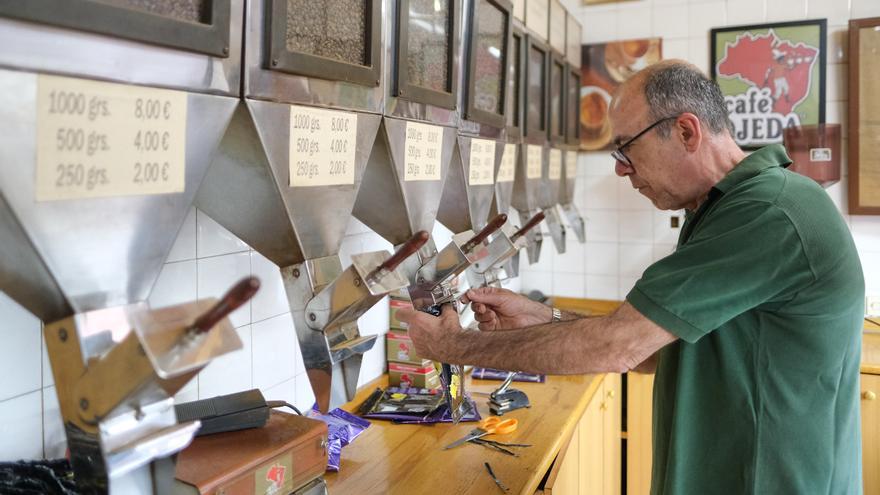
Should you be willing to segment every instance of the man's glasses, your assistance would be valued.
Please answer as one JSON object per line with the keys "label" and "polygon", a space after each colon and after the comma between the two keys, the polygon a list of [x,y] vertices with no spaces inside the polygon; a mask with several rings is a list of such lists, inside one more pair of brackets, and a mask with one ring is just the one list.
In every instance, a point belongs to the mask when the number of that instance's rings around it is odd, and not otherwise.
{"label": "man's glasses", "polygon": [[628,166],[632,167],[632,163],[628,157],[622,151],[640,137],[648,132],[660,124],[666,121],[679,118],[676,116],[670,116],[661,119],[655,122],[619,146],[611,152],[612,157],[616,160]]}

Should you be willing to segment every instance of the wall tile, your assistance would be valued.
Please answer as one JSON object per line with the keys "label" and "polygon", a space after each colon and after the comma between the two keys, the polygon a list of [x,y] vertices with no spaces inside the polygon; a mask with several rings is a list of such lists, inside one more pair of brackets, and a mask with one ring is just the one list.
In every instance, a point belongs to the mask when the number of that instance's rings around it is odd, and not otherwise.
{"label": "wall tile", "polygon": [[[224,294],[236,283],[243,278],[250,276],[251,272],[250,261],[250,254],[246,252],[212,257],[198,260],[198,274],[197,279],[198,297],[202,299],[210,297],[220,297]],[[249,301],[231,314],[230,319],[235,328],[251,323],[251,302]]]}
{"label": "wall tile", "polygon": [[649,265],[653,263],[653,244],[639,244],[621,243],[619,247],[619,273],[622,278],[629,277],[639,277]]}
{"label": "wall tile", "polygon": [[[296,406],[296,385],[294,377],[289,379],[272,387],[260,390],[267,401],[285,401],[295,406]],[[294,412],[286,408],[280,408],[279,411],[290,413]],[[303,414],[307,414],[307,410],[299,409]]]}
{"label": "wall tile", "polygon": [[549,273],[553,271],[554,259],[557,254],[555,246],[551,237],[548,232],[544,229],[540,255],[538,261],[530,266],[529,270],[533,272],[542,272]]}
{"label": "wall tile", "polygon": [[42,413],[43,441],[43,456],[47,459],[57,459],[65,456],[67,447],[67,443],[63,420],[60,411],[55,386],[42,388],[42,400],[43,408]]}
{"label": "wall tile", "polygon": [[829,25],[842,25],[847,24],[850,17],[850,0],[807,0],[807,17],[813,19],[826,18]]}
{"label": "wall tile", "polygon": [[[667,39],[684,38],[688,38],[689,16],[688,4],[678,4],[662,5],[660,4],[654,5],[652,13],[653,21],[653,35],[662,38],[665,45]],[[664,56],[665,54],[665,46],[664,47]]]}
{"label": "wall tile", "polygon": [[42,440],[42,391],[38,390],[10,399],[0,402],[0,456],[0,461],[14,461],[22,459],[37,459],[43,457]]}
{"label": "wall tile", "polygon": [[586,293],[585,288],[585,276],[581,274],[558,273],[554,273],[553,278],[553,287],[552,294],[556,296],[565,297],[575,297],[580,298],[585,297]]}
{"label": "wall tile", "polygon": [[674,39],[664,39],[662,41],[662,53],[663,59],[676,59],[687,60],[689,57],[689,43],[686,38]]}
{"label": "wall tile", "polygon": [[618,38],[617,29],[617,11],[592,11],[585,9],[580,19],[581,23],[584,28],[582,31],[583,43],[588,44],[610,41]]}
{"label": "wall tile", "polygon": [[151,291],[148,302],[152,308],[159,308],[192,302],[198,299],[197,292],[197,260],[188,260],[179,262],[165,263]]}
{"label": "wall tile", "polygon": [[862,251],[859,254],[864,274],[866,286],[866,294],[880,295],[880,252]]}
{"label": "wall tile", "polygon": [[585,272],[584,258],[585,248],[585,244],[581,244],[576,238],[573,231],[568,230],[566,237],[566,252],[562,254],[556,254],[553,260],[553,268],[554,273],[581,274]]}
{"label": "wall tile", "polygon": [[196,255],[197,240],[196,225],[197,211],[195,207],[191,207],[187,214],[179,232],[166,261],[167,262],[172,262],[195,259]]}
{"label": "wall tile", "polygon": [[260,289],[251,301],[252,319],[255,322],[279,315],[290,311],[287,296],[278,266],[257,252],[251,250],[250,257],[252,274],[260,280],[261,284]]}
{"label": "wall tile", "polygon": [[618,277],[614,276],[592,275],[586,275],[586,297],[594,299],[619,300],[618,289]]}
{"label": "wall tile", "polygon": [[765,0],[729,0],[726,4],[726,23],[731,26],[763,23],[765,18]]}
{"label": "wall tile", "polygon": [[653,261],[656,262],[674,252],[675,248],[675,244],[655,243],[653,246]]}
{"label": "wall tile", "polygon": [[[586,209],[617,209],[619,205],[618,199],[619,195],[618,183],[623,181],[615,176],[590,176],[584,178],[585,192],[583,207]],[[582,207],[579,202],[578,207]]]}
{"label": "wall tile", "polygon": [[585,172],[583,175],[590,176],[608,177],[609,176],[615,177],[614,172],[614,161],[607,151],[599,151],[595,152],[586,152],[580,154],[579,164],[583,164]]}
{"label": "wall tile", "polygon": [[619,284],[618,296],[618,300],[625,300],[626,296],[631,290],[634,286],[638,279],[638,277],[620,277]]}
{"label": "wall tile", "polygon": [[553,275],[551,273],[543,272],[528,272],[521,274],[521,291],[526,294],[534,290],[540,291],[546,295],[551,295]]}
{"label": "wall tile", "polygon": [[[827,55],[827,63],[831,64],[848,62],[848,37],[849,35],[848,26],[828,26]],[[874,0],[869,0],[873,2]]]}
{"label": "wall tile", "polygon": [[[54,385],[54,377],[49,359],[48,354],[45,343],[41,343],[41,352],[42,386],[45,387]],[[43,338],[41,331],[41,339]]]}
{"label": "wall tile", "polygon": [[806,19],[807,0],[769,0],[766,4],[766,22],[785,21],[790,21]]}
{"label": "wall tile", "polygon": [[876,216],[871,216],[855,215],[850,218],[852,232],[854,240],[859,251],[863,251],[880,252],[880,217]]}
{"label": "wall tile", "polygon": [[249,249],[246,243],[239,239],[233,234],[203,212],[199,210],[197,213],[196,225],[197,229],[197,256],[201,258],[221,255],[245,251]]}
{"label": "wall tile", "polygon": [[[826,123],[840,123],[840,131],[842,136],[847,136],[848,123],[847,120],[847,103],[838,101],[836,102],[826,102]],[[845,148],[843,148],[844,152],[845,154]]]}
{"label": "wall tile", "polygon": [[198,374],[198,397],[202,399],[239,392],[253,388],[252,330],[252,326],[245,326],[235,330],[242,342],[242,348],[220,357],[214,360]]}
{"label": "wall tile", "polygon": [[726,5],[724,1],[710,1],[710,2],[691,4],[689,7],[689,23],[688,34],[689,38],[708,37],[710,29],[725,26],[726,20]]}
{"label": "wall tile", "polygon": [[296,396],[295,394],[296,401],[294,405],[298,407],[304,414],[309,410],[310,410],[315,402],[315,397],[307,375],[303,373],[296,376],[295,378]]}
{"label": "wall tile", "polygon": [[710,43],[710,38],[708,34],[703,34],[689,38],[689,61],[705,73],[709,74],[710,59],[709,61]]}
{"label": "wall tile", "polygon": [[585,221],[585,225],[586,237],[588,242],[617,242],[619,238],[618,230],[619,224],[619,212],[615,210],[584,210],[583,214]]}
{"label": "wall tile", "polygon": [[259,322],[253,323],[252,329],[253,382],[253,386],[262,389],[270,388],[293,377],[296,373],[297,363],[302,361],[293,322],[288,313]]}
{"label": "wall tile", "polygon": [[[653,231],[653,242],[658,243],[676,244],[680,233],[681,227],[684,223],[685,217],[684,210],[675,211],[655,210],[653,214],[654,218]],[[678,227],[672,229],[671,224],[673,218],[678,218]]]}
{"label": "wall tile", "polygon": [[42,342],[41,321],[4,293],[0,291],[0,334],[4,338],[0,347],[0,401],[40,389],[42,384],[41,356],[43,343]]}
{"label": "wall tile", "polygon": [[646,38],[652,36],[652,29],[651,6],[645,2],[620,4],[617,17],[617,35],[618,39],[633,39]]}
{"label": "wall tile", "polygon": [[851,14],[854,19],[873,17],[880,16],[880,3],[875,0],[850,0],[852,4],[851,7]]}
{"label": "wall tile", "polygon": [[827,102],[842,101],[848,100],[848,72],[849,68],[848,64],[830,64],[827,66],[826,79],[827,88],[826,95]]}
{"label": "wall tile", "polygon": [[826,192],[837,207],[839,211],[841,211],[847,223],[851,222],[850,219],[847,215],[848,213],[848,194],[846,180],[844,177],[844,179],[824,189]]}
{"label": "wall tile", "polygon": [[619,238],[621,243],[637,242],[640,243],[653,243],[654,211],[621,211],[619,217]]}
{"label": "wall tile", "polygon": [[[619,274],[619,252],[617,243],[598,243],[588,242],[586,245],[586,275],[599,275],[615,277]],[[590,289],[589,284],[587,289]]]}
{"label": "wall tile", "polygon": [[195,376],[188,383],[175,394],[174,399],[175,403],[182,403],[194,401],[199,399],[199,375]]}

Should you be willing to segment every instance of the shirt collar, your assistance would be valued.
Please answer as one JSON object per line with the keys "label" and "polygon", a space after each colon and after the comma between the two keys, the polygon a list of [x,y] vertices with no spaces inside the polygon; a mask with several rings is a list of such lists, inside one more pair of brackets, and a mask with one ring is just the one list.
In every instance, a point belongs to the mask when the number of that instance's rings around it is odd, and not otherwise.
{"label": "shirt collar", "polygon": [[750,154],[733,168],[723,179],[712,188],[723,194],[727,192],[738,184],[759,174],[764,170],[777,166],[788,167],[792,162],[782,145],[774,144],[762,148]]}

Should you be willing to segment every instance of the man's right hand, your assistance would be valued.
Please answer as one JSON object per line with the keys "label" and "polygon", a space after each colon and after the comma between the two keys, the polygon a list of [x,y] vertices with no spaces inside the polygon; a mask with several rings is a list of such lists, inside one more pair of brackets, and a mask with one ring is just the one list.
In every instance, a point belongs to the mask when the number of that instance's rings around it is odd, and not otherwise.
{"label": "man's right hand", "polygon": [[549,323],[552,316],[552,311],[550,307],[535,301],[506,289],[488,287],[468,290],[464,299],[471,302],[471,307],[479,324],[479,329],[483,331],[506,330],[541,324]]}

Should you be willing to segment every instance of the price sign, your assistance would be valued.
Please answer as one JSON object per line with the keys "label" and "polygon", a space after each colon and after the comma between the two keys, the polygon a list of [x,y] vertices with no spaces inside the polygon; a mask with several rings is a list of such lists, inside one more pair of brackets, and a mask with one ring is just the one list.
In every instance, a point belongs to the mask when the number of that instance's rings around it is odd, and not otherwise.
{"label": "price sign", "polygon": [[542,146],[538,145],[531,145],[527,145],[527,152],[526,175],[527,179],[540,179],[542,176]]}
{"label": "price sign", "polygon": [[39,75],[37,85],[37,116],[36,201],[47,201],[176,193],[185,190],[185,161],[187,96],[184,92],[45,75]]}
{"label": "price sign", "polygon": [[578,159],[576,151],[567,151],[565,157],[565,171],[567,179],[574,179],[577,175],[577,159]]}
{"label": "price sign", "polygon": [[472,186],[477,185],[490,185],[494,183],[494,178],[495,142],[490,140],[478,139],[472,139],[470,149],[471,153],[470,158],[468,184]]}
{"label": "price sign", "polygon": [[431,125],[408,121],[406,130],[405,147],[405,166],[404,181],[417,181],[422,180],[439,181],[441,169],[440,162],[443,128],[438,126]]}
{"label": "price sign", "polygon": [[505,144],[504,152],[496,181],[499,182],[511,182],[514,180],[516,160],[517,148],[517,144]]}
{"label": "price sign", "polygon": [[549,157],[548,178],[552,180],[557,180],[561,179],[562,167],[562,151],[559,149],[551,148],[549,152]]}
{"label": "price sign", "polygon": [[289,187],[307,187],[354,184],[355,172],[355,159],[357,140],[357,114],[302,106],[290,106],[289,174]]}
{"label": "price sign", "polygon": [[526,27],[538,34],[541,41],[546,41],[548,32],[549,22],[549,3],[545,0],[533,0],[526,2]]}

